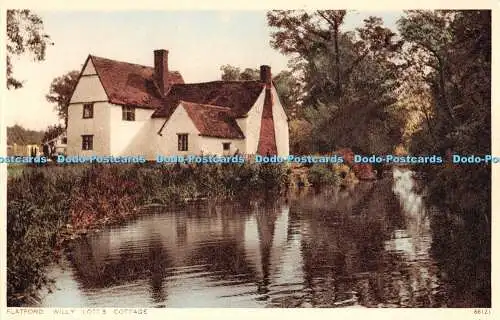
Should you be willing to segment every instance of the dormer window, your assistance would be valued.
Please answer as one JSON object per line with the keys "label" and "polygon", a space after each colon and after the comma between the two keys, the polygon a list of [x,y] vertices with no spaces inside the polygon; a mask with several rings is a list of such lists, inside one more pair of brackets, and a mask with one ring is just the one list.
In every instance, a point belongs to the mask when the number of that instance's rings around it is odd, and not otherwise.
{"label": "dormer window", "polygon": [[122,106],[122,120],[125,121],[135,121],[135,108],[130,106]]}
{"label": "dormer window", "polygon": [[94,104],[92,103],[85,103],[83,106],[83,119],[86,119],[93,118],[93,110]]}

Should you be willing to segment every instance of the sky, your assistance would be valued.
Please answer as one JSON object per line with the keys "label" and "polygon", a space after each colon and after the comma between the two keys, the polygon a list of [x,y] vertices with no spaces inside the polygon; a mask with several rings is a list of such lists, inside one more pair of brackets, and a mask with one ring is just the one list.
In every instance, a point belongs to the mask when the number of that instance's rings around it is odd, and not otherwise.
{"label": "sky", "polygon": [[[19,90],[7,90],[4,102],[5,122],[8,127],[17,124],[29,129],[42,130],[51,125],[59,123],[54,106],[46,101],[45,96],[48,92],[53,79],[72,70],[80,70],[86,58],[90,54],[117,60],[153,66],[153,49],[169,49],[169,68],[181,72],[186,83],[219,80],[221,75],[220,66],[228,64],[243,68],[256,68],[264,64],[270,65],[275,74],[287,68],[288,58],[269,45],[271,29],[267,25],[265,11],[53,11],[35,11],[43,19],[45,32],[49,34],[54,44],[47,49],[45,61],[35,63],[31,56],[24,56],[13,59],[14,75],[18,80],[24,81],[24,87]],[[396,31],[396,20],[402,15],[401,11],[352,11],[347,14],[343,28],[346,31],[362,25],[363,19],[371,15],[382,17],[386,26]]]}

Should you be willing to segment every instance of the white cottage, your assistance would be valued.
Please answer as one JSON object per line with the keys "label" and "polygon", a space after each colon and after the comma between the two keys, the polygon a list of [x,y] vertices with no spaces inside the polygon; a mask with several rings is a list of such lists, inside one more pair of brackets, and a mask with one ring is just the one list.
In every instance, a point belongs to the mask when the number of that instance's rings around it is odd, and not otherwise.
{"label": "white cottage", "polygon": [[260,81],[220,81],[186,84],[178,71],[168,71],[168,50],[154,50],[154,67],[150,67],[111,60],[89,55],[83,67],[68,106],[67,155],[101,155],[124,156],[144,155],[148,159],[155,159],[156,155],[227,154],[239,153],[288,156],[289,150],[288,120],[271,79],[271,70],[269,66],[260,66]]}

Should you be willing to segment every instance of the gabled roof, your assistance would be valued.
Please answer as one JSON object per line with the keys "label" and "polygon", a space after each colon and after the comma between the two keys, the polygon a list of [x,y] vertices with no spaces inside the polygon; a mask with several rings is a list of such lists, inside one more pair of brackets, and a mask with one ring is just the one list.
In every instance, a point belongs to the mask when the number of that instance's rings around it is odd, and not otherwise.
{"label": "gabled roof", "polygon": [[[91,60],[110,103],[121,105],[128,105],[155,110],[151,117],[156,118],[165,118],[164,126],[178,106],[182,105],[198,130],[204,136],[232,139],[245,139],[244,135],[236,120],[238,118],[245,117],[266,87],[265,83],[261,81],[216,81],[200,83],[185,84],[181,74],[176,71],[169,71],[169,79],[170,89],[166,96],[162,96],[154,79],[154,68],[146,66],[113,60],[105,58],[89,55],[83,69]],[[272,108],[272,100],[270,90],[266,90],[265,104],[269,105],[267,109]],[[261,130],[261,135],[274,135],[274,129],[265,124],[265,130]],[[270,149],[274,149],[272,141],[264,145]],[[272,114],[270,122],[272,126]]]}
{"label": "gabled roof", "polygon": [[[126,105],[132,105],[145,108],[156,109],[163,107],[163,102],[158,89],[153,79],[154,68],[141,65],[118,61],[91,55],[88,57],[92,62],[110,102],[115,104]],[[170,83],[175,84],[180,84],[184,83],[183,79],[180,73],[172,70],[169,74]]]}
{"label": "gabled roof", "polygon": [[254,104],[264,88],[264,84],[259,81],[213,81],[213,82],[186,84],[174,84],[166,98],[164,105],[151,116],[156,117],[169,118],[180,101],[186,101],[197,104],[214,105],[229,108],[233,117],[241,117],[245,116]]}
{"label": "gabled roof", "polygon": [[217,106],[193,103],[184,101],[180,101],[180,105],[182,105],[198,130],[202,136],[232,139],[244,139],[245,137],[232,114],[232,110],[230,108]]}

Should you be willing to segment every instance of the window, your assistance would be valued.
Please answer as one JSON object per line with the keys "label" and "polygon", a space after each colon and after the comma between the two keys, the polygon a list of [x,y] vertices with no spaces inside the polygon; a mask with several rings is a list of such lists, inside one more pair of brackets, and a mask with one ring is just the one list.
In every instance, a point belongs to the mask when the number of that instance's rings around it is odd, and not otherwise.
{"label": "window", "polygon": [[93,135],[82,135],[82,150],[93,150]]}
{"label": "window", "polygon": [[94,104],[92,103],[87,103],[83,105],[83,118],[85,119],[89,118],[93,118],[93,110]]}
{"label": "window", "polygon": [[130,106],[123,106],[122,109],[122,120],[127,121],[135,121],[135,108]]}
{"label": "window", "polygon": [[188,134],[178,134],[178,151],[188,151]]}
{"label": "window", "polygon": [[229,151],[230,149],[230,144],[232,143],[222,143],[223,147],[224,152],[225,151]]}

